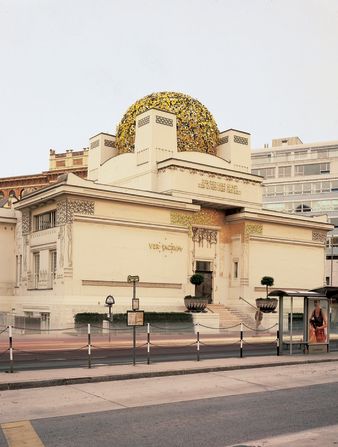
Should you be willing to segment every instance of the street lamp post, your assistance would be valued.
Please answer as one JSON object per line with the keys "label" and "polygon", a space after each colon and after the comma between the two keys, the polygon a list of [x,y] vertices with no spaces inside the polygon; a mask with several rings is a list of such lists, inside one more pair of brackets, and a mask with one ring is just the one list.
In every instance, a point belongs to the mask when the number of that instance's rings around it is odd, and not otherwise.
{"label": "street lamp post", "polygon": [[[139,308],[139,300],[136,296],[136,285],[139,281],[139,276],[137,275],[128,275],[127,280],[128,283],[132,283],[133,285],[132,309],[134,311],[138,310]],[[134,324],[133,329],[133,364],[135,367],[136,361],[136,327]]]}
{"label": "street lamp post", "polygon": [[115,305],[115,300],[113,296],[112,295],[107,295],[105,302],[107,307],[108,305],[109,313],[109,343],[111,339],[110,327],[113,321],[112,307],[114,303]]}

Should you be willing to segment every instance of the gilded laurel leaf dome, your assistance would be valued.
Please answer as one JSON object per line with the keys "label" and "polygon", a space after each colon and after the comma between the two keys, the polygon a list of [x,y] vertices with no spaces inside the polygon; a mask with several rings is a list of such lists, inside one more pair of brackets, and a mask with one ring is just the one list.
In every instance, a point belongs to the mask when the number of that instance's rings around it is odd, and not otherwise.
{"label": "gilded laurel leaf dome", "polygon": [[148,95],[134,103],[126,112],[118,126],[116,137],[116,144],[119,154],[134,151],[135,135],[135,127],[136,117],[140,114],[150,109],[154,108],[173,113],[176,115],[177,125],[177,139],[178,151],[196,151],[209,153],[215,155],[219,136],[219,132],[215,121],[213,117],[206,107],[197,100],[185,94],[174,92],[159,92]]}

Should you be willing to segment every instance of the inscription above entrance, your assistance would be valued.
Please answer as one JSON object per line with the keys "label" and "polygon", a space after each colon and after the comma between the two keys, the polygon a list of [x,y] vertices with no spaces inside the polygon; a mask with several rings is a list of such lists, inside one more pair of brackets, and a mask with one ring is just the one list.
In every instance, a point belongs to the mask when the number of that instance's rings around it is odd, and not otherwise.
{"label": "inscription above entrance", "polygon": [[226,192],[231,194],[240,195],[241,193],[237,185],[235,185],[228,183],[224,182],[220,182],[209,180],[203,179],[197,186],[201,189],[206,189],[214,191]]}

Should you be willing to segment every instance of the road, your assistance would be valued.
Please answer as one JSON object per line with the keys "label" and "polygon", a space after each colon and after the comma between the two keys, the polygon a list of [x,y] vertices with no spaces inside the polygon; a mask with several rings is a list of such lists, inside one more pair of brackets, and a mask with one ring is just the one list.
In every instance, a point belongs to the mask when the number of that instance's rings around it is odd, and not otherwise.
{"label": "road", "polygon": [[197,447],[201,446],[224,447],[239,445],[253,446],[324,447],[338,445],[338,361],[326,364],[301,365],[259,369],[242,370],[122,381],[105,383],[72,385],[60,387],[21,390],[1,392],[0,421],[0,447],[7,446],[4,433],[10,441],[10,447],[19,447],[16,440],[35,436],[39,443],[31,442],[28,447],[44,446],[49,447],[91,447],[95,446],[140,447]]}
{"label": "road", "polygon": [[[78,367],[87,366],[88,362],[87,348],[79,349],[60,349],[54,350],[48,349],[40,350],[36,349],[29,351],[29,347],[22,349],[14,350],[15,370],[53,369],[55,368]],[[92,365],[102,365],[127,364],[132,362],[132,348],[123,348],[109,347],[102,349],[98,347],[92,350]],[[193,360],[197,358],[196,344],[191,346],[156,347],[152,346],[150,358],[152,362],[156,362],[184,360]],[[218,344],[207,346],[201,346],[200,355],[201,359],[232,357],[239,357],[240,353],[239,344],[231,345]],[[244,356],[271,355],[276,355],[276,348],[274,343],[253,343],[244,347]],[[136,350],[136,361],[142,363],[146,363],[147,359],[146,347],[144,346]],[[9,370],[9,359],[8,352],[0,358],[0,372]]]}

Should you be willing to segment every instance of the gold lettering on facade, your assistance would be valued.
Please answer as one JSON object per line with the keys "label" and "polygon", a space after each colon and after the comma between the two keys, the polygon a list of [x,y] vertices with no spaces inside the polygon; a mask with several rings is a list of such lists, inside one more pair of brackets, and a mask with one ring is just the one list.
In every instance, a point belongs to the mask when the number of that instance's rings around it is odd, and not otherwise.
{"label": "gold lettering on facade", "polygon": [[238,195],[242,194],[237,185],[229,184],[231,183],[218,182],[216,181],[203,179],[197,186],[201,189],[208,189],[208,190],[224,192],[237,195]]}
{"label": "gold lettering on facade", "polygon": [[178,253],[183,251],[183,247],[172,243],[168,244],[157,242],[159,243],[149,243],[148,245],[150,250],[161,252]]}

